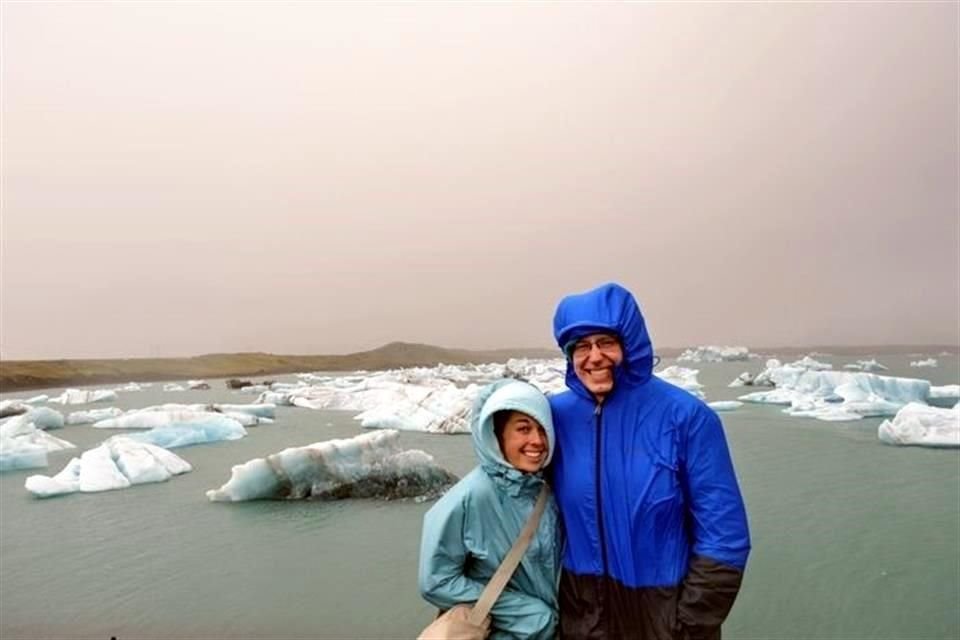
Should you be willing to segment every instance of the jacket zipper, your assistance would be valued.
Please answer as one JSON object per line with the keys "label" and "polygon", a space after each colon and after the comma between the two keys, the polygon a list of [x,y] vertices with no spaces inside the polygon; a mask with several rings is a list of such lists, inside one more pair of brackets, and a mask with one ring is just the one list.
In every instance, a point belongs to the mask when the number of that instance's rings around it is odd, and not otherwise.
{"label": "jacket zipper", "polygon": [[595,463],[595,478],[596,512],[598,531],[601,553],[603,576],[606,577],[608,570],[607,563],[608,565],[603,516],[602,505],[601,466],[602,454],[602,403],[598,403],[594,411],[596,432]]}

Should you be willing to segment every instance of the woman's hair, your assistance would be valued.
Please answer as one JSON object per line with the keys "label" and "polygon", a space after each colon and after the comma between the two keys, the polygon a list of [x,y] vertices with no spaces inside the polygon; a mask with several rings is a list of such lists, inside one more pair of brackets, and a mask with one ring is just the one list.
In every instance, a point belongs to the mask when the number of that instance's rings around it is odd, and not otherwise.
{"label": "woman's hair", "polygon": [[502,446],[502,438],[504,429],[513,411],[511,410],[500,410],[493,413],[494,432],[498,442]]}

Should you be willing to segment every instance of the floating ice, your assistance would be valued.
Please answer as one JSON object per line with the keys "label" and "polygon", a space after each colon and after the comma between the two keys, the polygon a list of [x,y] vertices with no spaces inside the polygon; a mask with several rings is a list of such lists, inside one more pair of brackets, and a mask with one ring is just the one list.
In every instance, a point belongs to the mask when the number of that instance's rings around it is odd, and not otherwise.
{"label": "floating ice", "polygon": [[743,402],[737,401],[716,401],[708,403],[709,407],[718,412],[725,411],[733,411],[743,406]]}
{"label": "floating ice", "polygon": [[[830,370],[833,368],[831,364],[818,361],[813,358],[809,355],[805,355],[803,358],[787,365],[788,367],[797,368],[815,371],[821,371]],[[769,360],[768,362],[767,367],[770,368]]]}
{"label": "floating ice", "polygon": [[960,404],[950,409],[937,408],[917,403],[910,403],[903,407],[892,420],[885,420],[878,428],[878,437],[883,442],[895,445],[913,445],[931,447],[960,447]]}
{"label": "floating ice", "polygon": [[105,389],[94,389],[90,390],[82,389],[66,389],[61,395],[50,399],[49,402],[63,404],[84,404],[117,400],[118,397],[116,391]]}
{"label": "floating ice", "polygon": [[110,407],[109,408],[72,412],[66,417],[66,424],[70,425],[85,424],[91,424],[98,421],[122,415],[124,412],[120,408]]}
{"label": "floating ice", "polygon": [[47,497],[77,492],[95,492],[126,488],[133,485],[165,481],[171,477],[193,470],[189,464],[174,454],[160,447],[123,436],[117,436],[109,439],[97,447],[86,451],[78,458],[73,458],[63,470],[53,477],[34,475],[26,479],[25,488],[36,497]]}
{"label": "floating ice", "polygon": [[125,436],[141,442],[147,442],[168,449],[192,445],[241,439],[247,435],[246,429],[238,422],[231,419],[219,421],[200,421],[192,423],[179,423],[157,427],[144,432]]}
{"label": "floating ice", "polygon": [[13,417],[0,424],[0,471],[6,470],[42,467],[47,466],[47,452],[74,448],[73,444],[53,436],[38,428],[36,424],[32,422],[29,413]]}
{"label": "floating ice", "polygon": [[868,372],[877,371],[887,371],[888,367],[884,366],[875,359],[871,359],[869,360],[858,360],[857,362],[844,365],[844,369]]}
{"label": "floating ice", "polygon": [[185,391],[186,389],[182,385],[175,383],[165,383],[163,389],[166,393],[167,392]]}
{"label": "floating ice", "polygon": [[57,411],[47,407],[30,407],[26,413],[17,416],[13,418],[7,418],[0,420],[0,424],[5,424],[16,419],[32,422],[37,428],[45,430],[62,428],[65,423],[63,414]]}
{"label": "floating ice", "polygon": [[669,366],[660,371],[656,371],[655,375],[664,380],[687,391],[699,398],[705,397],[702,391],[703,386],[699,383],[697,378],[699,371],[694,369],[690,369],[675,365]]}
{"label": "floating ice", "polygon": [[911,361],[910,364],[911,367],[938,367],[938,362],[935,358],[931,358],[926,359],[917,361]]}
{"label": "floating ice", "polygon": [[34,396],[26,400],[25,399],[25,403],[30,404],[37,404],[47,402],[49,401],[49,395],[45,394],[39,394],[41,395]]}
{"label": "floating ice", "polygon": [[743,372],[727,386],[732,388],[746,386],[753,386],[755,383],[755,378],[751,373],[747,372]]}
{"label": "floating ice", "polygon": [[701,346],[691,349],[687,349],[677,358],[677,362],[707,363],[729,361],[741,361],[749,359],[751,355],[748,348],[744,346]]}
{"label": "floating ice", "polygon": [[[150,429],[177,426],[208,427],[212,429],[225,429],[232,430],[244,426],[234,417],[215,412],[186,409],[164,410],[152,410],[148,409],[136,411],[112,418],[98,421],[93,424],[94,428],[115,429]],[[236,414],[252,418],[255,422],[257,417],[247,414]]]}
{"label": "floating ice", "polygon": [[6,400],[0,401],[0,418],[3,418],[23,414],[30,410],[31,406],[18,399],[10,399]]}
{"label": "floating ice", "polygon": [[204,380],[188,380],[186,384],[188,389],[193,390],[206,390],[210,389],[210,385]]}
{"label": "floating ice", "polygon": [[125,385],[121,387],[115,389],[116,391],[131,392],[135,392],[142,391],[143,387],[135,382],[130,382]]}
{"label": "floating ice", "polygon": [[879,376],[875,374],[809,370],[790,366],[767,369],[764,374],[776,384],[776,389],[739,396],[739,400],[750,402],[791,405],[784,412],[796,417],[813,417],[824,420],[848,420],[871,416],[892,416],[902,407],[911,402],[924,402],[929,393],[930,383],[925,380]]}
{"label": "floating ice", "polygon": [[382,430],[360,435],[350,439],[336,439],[296,448],[289,448],[264,458],[257,458],[233,467],[229,481],[217,490],[209,490],[206,495],[211,501],[232,502],[261,499],[333,499],[357,497],[409,497],[439,492],[458,480],[451,473],[437,466],[431,456],[420,450],[400,450],[398,431]]}

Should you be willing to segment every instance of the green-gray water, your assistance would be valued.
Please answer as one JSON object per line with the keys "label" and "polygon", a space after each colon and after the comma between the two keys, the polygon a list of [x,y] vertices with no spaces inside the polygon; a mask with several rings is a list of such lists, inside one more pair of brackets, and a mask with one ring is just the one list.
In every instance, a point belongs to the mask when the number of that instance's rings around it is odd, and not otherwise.
{"label": "green-gray water", "polygon": [[[231,466],[293,446],[361,433],[351,413],[279,408],[276,424],[252,427],[244,440],[177,449],[176,453],[194,465],[194,471],[165,483],[37,501],[22,488],[31,473],[55,474],[74,455],[116,433],[74,425],[53,433],[78,445],[77,450],[52,454],[48,468],[0,474],[0,638],[413,638],[433,613],[416,592],[416,572],[421,516],[430,505],[413,501],[269,502],[212,505],[203,492],[228,480]],[[778,407],[749,405],[722,415],[749,510],[753,548],[741,594],[724,630],[724,638],[913,639],[960,638],[960,451],[884,446],[875,436],[879,418],[837,424],[784,416]],[[474,465],[469,437],[403,433],[402,445],[426,450],[451,471],[462,475]],[[131,408],[164,402],[253,401],[212,380],[213,390],[164,393],[160,384],[141,392],[123,393],[113,406]],[[725,387],[739,372],[762,370],[762,361],[697,365],[708,400],[732,399],[746,390]],[[893,375],[926,378],[939,385],[960,383],[960,367],[956,356],[941,356],[939,369],[912,369],[907,363],[920,357],[877,355]],[[821,357],[838,366],[853,359]]]}

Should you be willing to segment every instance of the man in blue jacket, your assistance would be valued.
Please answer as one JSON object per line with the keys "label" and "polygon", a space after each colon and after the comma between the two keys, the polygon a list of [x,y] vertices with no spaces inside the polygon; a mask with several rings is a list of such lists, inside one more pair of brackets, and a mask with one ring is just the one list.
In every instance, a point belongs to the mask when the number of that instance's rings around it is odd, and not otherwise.
{"label": "man in blue jacket", "polygon": [[631,293],[618,284],[607,284],[585,293],[567,296],[559,303],[554,319],[554,336],[567,357],[566,391],[550,398],[557,442],[552,471],[555,494],[567,535],[560,586],[560,622],[562,638],[607,639],[716,639],[738,593],[750,546],[745,509],[720,420],[712,410],[695,397],[653,375],[653,349],[638,305]]}

